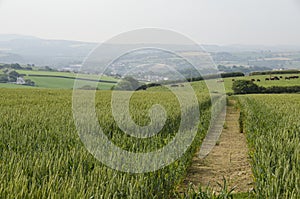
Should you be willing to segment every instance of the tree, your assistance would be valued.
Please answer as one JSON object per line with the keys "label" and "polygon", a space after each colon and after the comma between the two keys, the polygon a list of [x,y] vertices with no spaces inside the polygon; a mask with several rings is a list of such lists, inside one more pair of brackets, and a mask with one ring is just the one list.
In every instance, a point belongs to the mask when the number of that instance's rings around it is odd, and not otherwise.
{"label": "tree", "polygon": [[131,90],[129,91],[137,90],[141,85],[137,80],[132,77],[126,77],[120,81],[114,88],[116,90]]}
{"label": "tree", "polygon": [[16,82],[17,81],[17,77],[19,77],[19,73],[13,70],[9,72],[8,73],[8,78],[10,82]]}
{"label": "tree", "polygon": [[0,74],[0,83],[7,83],[8,81],[8,76],[5,74]]}
{"label": "tree", "polygon": [[247,80],[238,80],[234,82],[232,88],[234,92],[234,94],[244,94],[257,93],[261,92],[263,88],[260,87],[251,81]]}
{"label": "tree", "polygon": [[17,63],[13,64],[12,63],[10,67],[13,69],[22,69],[22,67]]}
{"label": "tree", "polygon": [[31,86],[35,86],[35,82],[29,79],[25,79],[25,85]]}
{"label": "tree", "polygon": [[54,71],[51,67],[47,66],[45,66],[45,70],[48,71]]}
{"label": "tree", "polygon": [[18,77],[19,75],[19,73],[13,70],[9,72],[8,71],[8,75],[11,77],[12,76]]}
{"label": "tree", "polygon": [[30,64],[26,64],[28,65],[25,67],[24,66],[24,70],[32,70],[32,68]]}

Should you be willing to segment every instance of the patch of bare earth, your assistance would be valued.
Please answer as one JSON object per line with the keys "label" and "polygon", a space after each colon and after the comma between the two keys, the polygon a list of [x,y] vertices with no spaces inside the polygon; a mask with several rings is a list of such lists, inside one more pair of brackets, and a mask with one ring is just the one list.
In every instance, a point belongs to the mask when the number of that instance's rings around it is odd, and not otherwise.
{"label": "patch of bare earth", "polygon": [[223,176],[225,177],[230,188],[236,186],[234,192],[247,192],[253,188],[253,180],[248,152],[245,135],[239,131],[239,110],[232,105],[236,102],[231,100],[227,109],[226,119],[224,127],[218,143],[208,155],[204,158],[200,159],[197,153],[193,160],[191,167],[189,168],[187,176],[183,183],[185,187],[191,182],[196,186],[200,185],[206,187],[208,183],[216,191],[220,190],[216,182],[223,183]]}

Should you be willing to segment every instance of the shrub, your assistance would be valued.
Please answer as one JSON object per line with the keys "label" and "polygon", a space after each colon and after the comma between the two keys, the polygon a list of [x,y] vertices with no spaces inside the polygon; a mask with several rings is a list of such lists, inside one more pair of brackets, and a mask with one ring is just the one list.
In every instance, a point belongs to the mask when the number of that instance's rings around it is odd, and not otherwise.
{"label": "shrub", "polygon": [[133,91],[138,89],[141,85],[137,80],[132,77],[126,77],[120,81],[114,88],[114,89],[119,90],[128,90]]}
{"label": "shrub", "polygon": [[35,82],[29,79],[25,79],[25,85],[31,86],[35,86]]}
{"label": "shrub", "polygon": [[296,93],[300,92],[300,86],[291,86],[281,87],[277,86],[267,87],[261,87],[257,85],[251,81],[245,80],[238,80],[234,82],[232,88],[234,92],[234,94],[242,94],[261,93],[270,93],[268,94],[275,93]]}
{"label": "shrub", "polygon": [[251,76],[258,75],[262,75],[277,74],[295,74],[300,73],[300,71],[298,70],[284,70],[282,71],[267,71],[257,72],[253,72],[249,74]]}
{"label": "shrub", "polygon": [[272,86],[274,87],[269,87],[264,89],[264,93],[295,93],[300,92],[300,86],[292,86],[284,87]]}
{"label": "shrub", "polygon": [[234,82],[232,88],[234,92],[234,94],[243,94],[258,93],[264,90],[262,89],[264,88],[260,87],[251,81],[247,80],[238,80]]}
{"label": "shrub", "polygon": [[8,76],[4,74],[0,74],[0,83],[7,83],[8,81]]}

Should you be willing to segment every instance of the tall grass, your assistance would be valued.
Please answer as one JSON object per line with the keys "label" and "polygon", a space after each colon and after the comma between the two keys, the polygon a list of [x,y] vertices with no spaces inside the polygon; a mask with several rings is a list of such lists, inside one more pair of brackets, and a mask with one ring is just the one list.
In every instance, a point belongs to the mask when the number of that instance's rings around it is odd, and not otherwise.
{"label": "tall grass", "polygon": [[[201,118],[199,131],[193,143],[182,157],[166,167],[157,171],[141,174],[135,174],[120,172],[109,168],[97,160],[86,150],[77,133],[72,115],[72,91],[60,90],[18,89],[0,89],[0,180],[0,198],[168,198],[174,189],[181,181],[184,176],[194,154],[205,134],[209,124],[210,112],[210,100],[208,95],[198,94],[201,113]],[[129,151],[140,152],[152,151],[160,148],[168,143],[176,133],[180,119],[179,105],[176,97],[169,92],[137,92],[132,98],[131,108],[133,120],[142,126],[148,123],[147,109],[154,103],[158,103],[165,107],[168,114],[166,125],[160,133],[151,140],[134,138],[122,133],[113,120],[110,108],[110,91],[98,91],[96,97],[96,104],[99,122],[103,126],[104,132],[116,145]]]}
{"label": "tall grass", "polygon": [[189,185],[183,194],[179,194],[178,193],[177,198],[184,199],[233,199],[233,192],[235,188],[236,187],[230,188],[228,186],[227,181],[223,176],[223,183],[221,183],[217,182],[217,183],[219,187],[219,191],[215,191],[211,188],[209,184],[205,187],[200,186],[196,187],[192,184],[189,184]]}
{"label": "tall grass", "polygon": [[258,198],[277,198],[283,199],[300,198],[300,117],[300,95],[294,94],[296,95],[257,95],[243,96],[239,97],[244,114],[244,118],[245,130],[247,134],[248,143],[250,147],[250,153],[252,160],[252,168],[255,179],[255,190]]}

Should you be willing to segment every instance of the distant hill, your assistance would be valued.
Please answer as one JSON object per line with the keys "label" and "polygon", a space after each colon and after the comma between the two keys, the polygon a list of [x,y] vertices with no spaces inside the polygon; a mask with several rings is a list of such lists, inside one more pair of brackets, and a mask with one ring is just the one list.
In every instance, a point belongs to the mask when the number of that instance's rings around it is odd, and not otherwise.
{"label": "distant hill", "polygon": [[[68,67],[71,65],[76,65],[81,64],[90,51],[98,45],[97,43],[77,41],[61,40],[54,40],[42,39],[37,37],[11,34],[0,34],[0,63],[9,63],[32,64],[40,66],[48,66],[59,69]],[[220,45],[203,45],[204,50],[210,52],[217,65],[242,65],[246,66],[249,65],[261,67],[277,68],[299,68],[298,63],[300,59],[300,46],[258,46],[236,45],[218,46]],[[197,46],[188,45],[190,46],[161,44],[160,46],[162,49],[166,47],[175,51],[195,51]],[[112,45],[107,45],[107,54],[110,54],[117,49],[122,49],[130,44],[114,44]],[[135,48],[144,47],[146,45],[133,44]],[[288,54],[278,53],[280,52],[290,52]],[[290,53],[291,52],[299,52],[299,53]]]}
{"label": "distant hill", "polygon": [[215,45],[203,45],[204,48],[209,52],[228,52],[232,53],[241,52],[257,52],[266,51],[279,52],[283,52],[300,51],[300,46],[284,45],[264,46],[266,45],[242,45],[237,44],[233,45],[221,45],[223,46]]}
{"label": "distant hill", "polygon": [[95,43],[81,42],[77,41],[57,40],[49,40],[41,39],[36,37],[17,35],[0,35],[0,62],[5,63],[11,63],[16,62],[26,64],[31,63],[44,66],[46,65],[54,67],[65,67],[71,64],[80,64],[84,58],[96,45]]}

